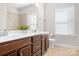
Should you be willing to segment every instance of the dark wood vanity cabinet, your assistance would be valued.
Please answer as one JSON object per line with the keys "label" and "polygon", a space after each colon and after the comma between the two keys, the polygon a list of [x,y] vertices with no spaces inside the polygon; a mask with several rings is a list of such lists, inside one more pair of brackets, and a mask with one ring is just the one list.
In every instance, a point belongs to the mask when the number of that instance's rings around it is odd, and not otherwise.
{"label": "dark wood vanity cabinet", "polygon": [[48,35],[37,35],[33,36],[21,39],[11,41],[2,43],[0,43],[0,56],[40,56],[44,54],[48,48],[48,44],[49,46],[48,41]]}

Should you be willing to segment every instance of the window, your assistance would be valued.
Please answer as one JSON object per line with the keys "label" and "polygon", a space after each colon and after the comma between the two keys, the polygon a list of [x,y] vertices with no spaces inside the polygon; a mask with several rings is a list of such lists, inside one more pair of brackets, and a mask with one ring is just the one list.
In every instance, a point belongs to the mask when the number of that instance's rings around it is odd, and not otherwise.
{"label": "window", "polygon": [[33,29],[36,30],[37,28],[37,15],[35,14],[31,14],[29,15],[28,16],[28,24],[32,30]]}
{"label": "window", "polygon": [[57,9],[55,12],[55,33],[57,34],[61,34],[70,35],[74,34],[74,8],[72,7],[70,8],[65,8]]}

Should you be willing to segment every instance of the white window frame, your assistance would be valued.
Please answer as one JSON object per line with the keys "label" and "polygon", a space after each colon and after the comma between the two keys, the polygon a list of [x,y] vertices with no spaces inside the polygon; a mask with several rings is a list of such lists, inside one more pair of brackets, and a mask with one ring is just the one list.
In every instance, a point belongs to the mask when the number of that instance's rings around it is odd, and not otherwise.
{"label": "white window frame", "polygon": [[[63,22],[61,21],[61,22],[56,22],[56,19],[55,19],[55,34],[59,34],[59,35],[75,35],[75,33],[74,33],[74,14],[73,14],[73,17],[71,18],[72,20],[70,20]],[[70,23],[73,24],[72,26],[72,33],[58,33],[56,32],[56,24],[59,24],[60,25],[60,24],[67,24],[67,25],[70,24]],[[61,9],[55,11],[55,14],[56,12],[63,12],[71,8],[64,8],[64,9],[61,8]],[[72,10],[73,10],[73,13],[74,13],[74,8],[73,7],[71,7]],[[60,29],[63,29],[63,28],[60,28]],[[69,10],[70,13],[71,11]],[[56,16],[56,15],[55,15]],[[56,18],[56,17],[55,17]]]}

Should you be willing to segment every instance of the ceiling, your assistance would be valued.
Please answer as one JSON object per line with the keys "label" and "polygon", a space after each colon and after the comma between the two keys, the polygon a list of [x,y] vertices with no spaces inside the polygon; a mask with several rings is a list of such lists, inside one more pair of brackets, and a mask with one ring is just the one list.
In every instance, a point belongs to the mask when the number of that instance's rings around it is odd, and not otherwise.
{"label": "ceiling", "polygon": [[18,8],[20,8],[31,5],[32,4],[34,3],[8,3],[8,6]]}
{"label": "ceiling", "polygon": [[[30,5],[33,5],[35,3],[8,3],[8,6],[18,8],[26,7]],[[73,3],[54,3],[55,7],[60,8],[62,8],[72,6],[75,4]]]}
{"label": "ceiling", "polygon": [[63,8],[70,7],[75,5],[75,3],[57,3],[55,4],[54,4],[56,8]]}

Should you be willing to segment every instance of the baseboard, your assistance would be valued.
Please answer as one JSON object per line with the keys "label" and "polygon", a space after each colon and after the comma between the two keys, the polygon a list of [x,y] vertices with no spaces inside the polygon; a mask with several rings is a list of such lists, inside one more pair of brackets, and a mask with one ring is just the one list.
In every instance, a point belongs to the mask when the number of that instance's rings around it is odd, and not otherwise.
{"label": "baseboard", "polygon": [[59,43],[55,43],[56,47],[57,46],[68,48],[72,48],[79,49],[79,46],[75,46],[67,44]]}

